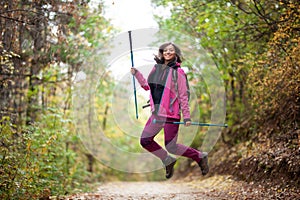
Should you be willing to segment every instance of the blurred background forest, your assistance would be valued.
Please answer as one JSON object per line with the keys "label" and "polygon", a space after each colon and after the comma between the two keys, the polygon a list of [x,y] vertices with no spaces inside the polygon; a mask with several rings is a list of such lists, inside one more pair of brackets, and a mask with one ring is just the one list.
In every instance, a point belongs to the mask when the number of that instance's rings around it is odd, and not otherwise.
{"label": "blurred background forest", "polygon": [[[145,175],[124,173],[102,165],[81,143],[72,114],[72,99],[75,77],[86,59],[91,58],[95,49],[105,49],[107,41],[118,32],[103,15],[104,4],[99,0],[98,6],[91,7],[88,0],[50,1],[38,0],[1,0],[0,5],[0,116],[0,199],[28,199],[28,198],[71,193],[88,189],[89,184],[101,181],[114,180],[161,180],[161,174],[150,173]],[[211,176],[215,174],[230,174],[247,181],[262,181],[268,179],[283,187],[294,186],[299,187],[300,167],[300,55],[300,2],[296,0],[226,0],[222,1],[212,0],[152,0],[154,9],[163,6],[169,8],[171,13],[169,17],[155,16],[160,29],[183,33],[196,40],[211,56],[221,73],[226,92],[226,118],[229,128],[223,130],[221,137],[211,153]],[[116,130],[108,119],[112,108],[106,97],[112,94],[115,83],[109,75],[100,80],[105,82],[105,87],[97,88],[97,108],[102,128],[115,134]],[[197,92],[201,115],[200,120],[207,121],[210,117],[210,97],[205,92],[203,82],[196,82],[192,80],[201,80],[201,74],[190,72],[187,76]],[[188,175],[192,163],[188,160],[181,160],[178,169],[183,177]],[[200,147],[203,136],[203,129],[191,145],[196,148]],[[106,64],[98,54],[99,70],[105,70]],[[127,146],[127,141],[121,137],[115,137],[119,145]],[[138,144],[132,144],[131,148],[136,149],[140,148]]]}

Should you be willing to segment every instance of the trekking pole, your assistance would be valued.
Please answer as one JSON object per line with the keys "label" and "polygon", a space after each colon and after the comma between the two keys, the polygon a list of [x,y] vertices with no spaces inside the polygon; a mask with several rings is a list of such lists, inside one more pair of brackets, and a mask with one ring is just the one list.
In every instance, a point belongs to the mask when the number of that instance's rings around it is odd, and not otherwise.
{"label": "trekking pole", "polygon": [[[191,125],[204,126],[212,126],[223,127],[227,128],[229,126],[226,124],[217,124],[203,123],[195,122],[191,122]],[[173,122],[169,121],[157,120],[155,118],[152,122],[153,124],[160,123],[176,124],[184,124],[184,122]]]}
{"label": "trekking pole", "polygon": [[[132,75],[133,79],[134,95],[135,103],[136,119],[138,119],[138,112],[137,103],[136,88],[134,75]],[[128,31],[129,35],[130,48],[131,58],[131,62],[133,68],[134,66],[133,57],[132,44],[131,31]]]}

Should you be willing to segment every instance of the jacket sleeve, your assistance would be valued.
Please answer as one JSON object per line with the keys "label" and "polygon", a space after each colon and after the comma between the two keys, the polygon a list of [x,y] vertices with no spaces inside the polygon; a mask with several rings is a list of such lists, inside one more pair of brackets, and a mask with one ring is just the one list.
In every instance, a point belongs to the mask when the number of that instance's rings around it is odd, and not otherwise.
{"label": "jacket sleeve", "polygon": [[180,108],[181,108],[184,120],[185,121],[190,121],[190,112],[188,98],[188,90],[186,81],[187,81],[186,75],[183,70],[179,68],[177,71],[178,75],[177,83],[178,85],[178,97]]}
{"label": "jacket sleeve", "polygon": [[150,88],[147,81],[144,77],[142,73],[138,70],[136,70],[135,77],[143,89],[147,91],[147,90],[151,89]]}

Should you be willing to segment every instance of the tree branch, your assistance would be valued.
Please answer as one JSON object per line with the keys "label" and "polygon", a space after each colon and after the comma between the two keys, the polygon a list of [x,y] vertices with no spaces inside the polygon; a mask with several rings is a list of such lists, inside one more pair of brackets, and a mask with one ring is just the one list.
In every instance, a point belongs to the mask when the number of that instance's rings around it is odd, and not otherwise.
{"label": "tree branch", "polygon": [[14,18],[9,17],[5,16],[4,16],[0,14],[0,17],[6,19],[21,23],[30,25],[34,25],[34,23],[30,23],[25,21]]}
{"label": "tree branch", "polygon": [[41,13],[30,10],[22,9],[16,9],[14,10],[8,10],[4,12],[1,12],[0,15],[5,14],[3,13],[16,12],[31,12],[36,14],[43,15],[42,11]]}

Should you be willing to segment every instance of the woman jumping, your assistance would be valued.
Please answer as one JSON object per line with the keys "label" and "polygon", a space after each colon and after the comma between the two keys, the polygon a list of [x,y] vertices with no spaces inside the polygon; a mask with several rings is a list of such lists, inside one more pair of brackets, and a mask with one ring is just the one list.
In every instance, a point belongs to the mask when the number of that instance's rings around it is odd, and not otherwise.
{"label": "woman jumping", "polygon": [[[201,152],[193,148],[177,143],[179,124],[167,123],[152,123],[154,120],[168,122],[179,122],[182,114],[183,116],[185,126],[190,126],[191,124],[190,113],[188,99],[188,91],[186,75],[184,71],[180,67],[182,60],[181,51],[174,43],[165,43],[159,47],[158,55],[154,58],[157,63],[153,68],[148,77],[148,79],[145,79],[141,72],[135,68],[131,68],[131,72],[136,78],[143,89],[150,90],[150,104],[152,113],[145,126],[140,139],[140,143],[142,147],[161,159],[166,171],[166,178],[168,179],[172,177],[174,170],[174,166],[177,159],[169,155],[169,153],[190,158],[197,162],[202,172],[202,175],[206,175],[209,171],[208,162],[208,152]],[[164,141],[166,150],[161,147],[153,138],[164,128]]]}

